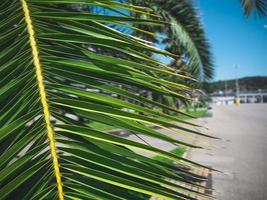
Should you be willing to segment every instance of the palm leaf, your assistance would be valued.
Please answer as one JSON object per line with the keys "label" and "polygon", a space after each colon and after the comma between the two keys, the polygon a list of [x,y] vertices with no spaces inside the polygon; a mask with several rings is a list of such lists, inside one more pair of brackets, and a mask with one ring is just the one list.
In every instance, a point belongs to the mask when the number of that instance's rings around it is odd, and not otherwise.
{"label": "palm leaf", "polygon": [[[196,148],[201,147],[165,135],[146,125],[154,125],[164,129],[177,128],[172,132],[179,134],[179,131],[210,137],[193,129],[197,125],[151,109],[153,107],[168,109],[183,115],[184,113],[149,99],[140,96],[133,92],[135,88],[168,96],[188,99],[184,95],[173,91],[189,92],[191,88],[186,85],[175,83],[159,76],[163,74],[175,76],[180,80],[189,79],[146,55],[150,52],[171,56],[172,54],[158,49],[140,40],[110,28],[109,24],[127,23],[130,28],[132,23],[153,24],[165,24],[157,17],[148,20],[123,16],[108,16],[79,11],[73,8],[73,4],[87,4],[112,8],[128,9],[138,12],[151,12],[148,9],[136,6],[127,6],[111,0],[96,1],[74,0],[4,0],[0,6],[1,14],[1,29],[0,76],[5,78],[1,79],[0,99],[1,111],[0,120],[0,189],[1,199],[138,199],[137,193],[169,199],[195,199],[188,196],[193,194],[205,198],[210,196],[177,184],[173,184],[170,179],[196,187],[204,188],[176,174],[177,171],[199,178],[194,172],[188,171],[144,157],[133,150],[137,149],[154,153],[173,160],[187,167],[197,169],[206,167],[197,163],[145,144],[116,136],[91,127],[90,122],[94,121],[142,134],[175,144]],[[108,49],[121,52],[132,60],[102,55],[95,52],[96,48]],[[169,123],[170,120],[179,122],[179,124]],[[114,95],[121,96],[117,99]]]}
{"label": "palm leaf", "polygon": [[241,4],[244,10],[244,13],[247,17],[250,16],[254,13],[255,13],[262,17],[265,17],[267,12],[267,1],[265,0],[241,0]]}

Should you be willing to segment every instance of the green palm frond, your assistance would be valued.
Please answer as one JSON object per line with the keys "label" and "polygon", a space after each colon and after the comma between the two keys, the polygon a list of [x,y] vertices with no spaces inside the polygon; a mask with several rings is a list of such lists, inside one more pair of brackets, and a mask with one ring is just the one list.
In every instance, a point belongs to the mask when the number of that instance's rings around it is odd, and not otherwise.
{"label": "green palm frond", "polygon": [[187,64],[189,68],[188,71],[190,73],[196,78],[204,80],[208,80],[212,78],[214,74],[214,70],[213,66],[212,57],[210,50],[210,47],[205,36],[204,31],[197,13],[195,9],[190,1],[183,1],[169,0],[162,2],[159,6],[159,11],[170,24],[167,28],[166,33],[169,39],[168,50],[172,52],[177,52],[180,54],[185,54],[189,62]]}
{"label": "green palm frond", "polygon": [[267,1],[265,0],[241,0],[241,4],[244,10],[244,14],[247,16],[251,16],[253,13],[257,13],[259,16],[264,17],[266,16],[267,10]]}
{"label": "green palm frond", "polygon": [[[147,56],[147,52],[157,53],[172,57],[172,54],[155,48],[137,39],[110,28],[110,24],[130,23],[153,24],[164,24],[158,17],[148,20],[124,16],[108,16],[75,10],[72,4],[106,6],[122,7],[137,12],[148,12],[149,9],[135,6],[123,6],[116,1],[108,0],[97,1],[93,0],[2,0],[0,7],[0,28],[1,32],[0,55],[0,114],[0,199],[132,199],[140,199],[132,192],[169,199],[196,199],[189,196],[196,195],[209,200],[209,195],[184,187],[182,182],[200,189],[204,187],[177,175],[177,171],[199,179],[203,178],[193,172],[157,161],[137,153],[135,149],[154,153],[175,161],[188,168],[198,169],[206,167],[152,146],[113,135],[90,126],[91,121],[105,124],[162,140],[174,144],[197,148],[201,147],[165,135],[147,125],[152,125],[168,130],[175,128],[172,132],[177,135],[182,131],[189,135],[196,134],[207,137],[213,137],[194,129],[197,125],[152,109],[152,107],[167,109],[180,114],[184,113],[147,98],[137,95],[132,88],[148,91],[167,96],[188,99],[183,94],[192,90],[189,86],[170,81],[158,75],[174,76],[182,80],[191,78],[179,74],[174,70]],[[125,54],[130,60],[96,53],[95,48],[113,50]],[[175,184],[170,180],[175,180],[182,184]],[[180,123],[169,123],[174,120]]]}

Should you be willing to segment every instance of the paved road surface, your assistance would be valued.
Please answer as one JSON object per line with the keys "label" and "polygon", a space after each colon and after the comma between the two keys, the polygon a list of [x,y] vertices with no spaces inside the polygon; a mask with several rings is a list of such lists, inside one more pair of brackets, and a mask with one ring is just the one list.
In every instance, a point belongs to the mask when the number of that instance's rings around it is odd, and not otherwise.
{"label": "paved road surface", "polygon": [[267,200],[267,104],[248,104],[237,106],[233,105],[217,106],[213,106],[213,117],[202,119],[202,123],[206,123],[207,127],[219,137],[223,139],[221,140],[211,142],[216,146],[210,151],[203,150],[190,153],[192,159],[214,167],[225,172],[224,174],[217,174],[213,175],[213,186],[216,190],[215,196],[220,200]]}

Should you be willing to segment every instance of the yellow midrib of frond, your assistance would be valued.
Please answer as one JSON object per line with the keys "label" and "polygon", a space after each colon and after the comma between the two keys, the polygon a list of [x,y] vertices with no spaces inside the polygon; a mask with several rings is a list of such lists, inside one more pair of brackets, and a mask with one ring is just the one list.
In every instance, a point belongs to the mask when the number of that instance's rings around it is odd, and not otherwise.
{"label": "yellow midrib of frond", "polygon": [[24,13],[25,23],[26,21],[30,44],[32,49],[32,53],[34,65],[35,67],[36,77],[38,84],[39,91],[41,103],[43,108],[43,112],[46,125],[47,133],[49,139],[51,155],[53,162],[54,173],[56,178],[58,191],[58,196],[60,200],[64,200],[63,187],[59,166],[57,151],[55,141],[55,135],[50,119],[51,115],[49,109],[44,83],[44,80],[42,72],[42,66],[40,62],[40,58],[38,49],[35,36],[35,33],[32,22],[29,8],[27,3],[26,0],[21,0]]}

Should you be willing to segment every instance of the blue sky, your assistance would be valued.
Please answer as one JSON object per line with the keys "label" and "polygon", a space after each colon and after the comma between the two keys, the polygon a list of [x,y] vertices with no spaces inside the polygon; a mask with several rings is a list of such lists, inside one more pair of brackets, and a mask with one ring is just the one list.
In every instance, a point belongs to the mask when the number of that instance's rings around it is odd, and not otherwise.
{"label": "blue sky", "polygon": [[[252,17],[248,19],[244,17],[239,0],[195,0],[196,6],[199,10],[206,33],[208,39],[211,45],[213,54],[216,74],[214,80],[218,80],[231,79],[236,77],[252,76],[256,75],[267,76],[267,26],[265,29],[263,25],[267,25],[267,18],[263,19],[256,19]],[[239,66],[235,71],[234,64],[239,64]]]}

